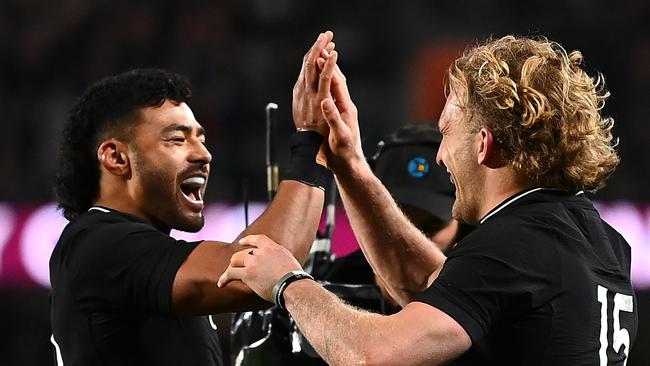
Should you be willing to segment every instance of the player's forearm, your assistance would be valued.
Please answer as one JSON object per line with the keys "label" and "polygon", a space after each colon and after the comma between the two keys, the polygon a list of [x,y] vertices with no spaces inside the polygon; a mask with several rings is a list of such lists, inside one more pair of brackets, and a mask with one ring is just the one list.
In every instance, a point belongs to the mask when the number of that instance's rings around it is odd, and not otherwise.
{"label": "player's forearm", "polygon": [[280,183],[277,194],[270,205],[263,214],[248,227],[238,238],[253,234],[264,234],[276,242],[284,246],[302,263],[306,260],[311,246],[314,240],[322,212],[324,199],[324,192],[320,189],[292,180],[285,180]]}
{"label": "player's forearm", "polygon": [[374,270],[384,281],[389,291],[402,304],[409,301],[413,295],[426,289],[428,277],[444,263],[445,257],[403,214],[388,192],[367,166],[358,165],[337,174],[337,181],[347,213],[362,250]]}
{"label": "player's forearm", "polygon": [[313,281],[304,280],[295,282],[288,287],[284,294],[285,304],[302,333],[306,336],[310,343],[329,365],[348,365],[369,364],[370,358],[375,356],[387,347],[374,341],[375,335],[382,331],[381,326],[384,316],[377,314],[359,311],[348,305],[320,285]]}

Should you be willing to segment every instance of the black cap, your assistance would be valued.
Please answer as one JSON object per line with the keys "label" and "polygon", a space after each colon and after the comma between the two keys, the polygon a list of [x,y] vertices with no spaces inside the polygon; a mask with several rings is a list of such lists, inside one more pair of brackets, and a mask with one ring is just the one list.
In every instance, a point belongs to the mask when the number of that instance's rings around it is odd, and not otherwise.
{"label": "black cap", "polygon": [[408,124],[389,135],[384,141],[379,141],[378,150],[371,160],[374,172],[386,187],[399,205],[408,205],[424,210],[439,219],[446,222],[451,219],[451,211],[455,198],[455,189],[445,168],[436,165],[436,157],[442,138],[441,134],[430,124]]}

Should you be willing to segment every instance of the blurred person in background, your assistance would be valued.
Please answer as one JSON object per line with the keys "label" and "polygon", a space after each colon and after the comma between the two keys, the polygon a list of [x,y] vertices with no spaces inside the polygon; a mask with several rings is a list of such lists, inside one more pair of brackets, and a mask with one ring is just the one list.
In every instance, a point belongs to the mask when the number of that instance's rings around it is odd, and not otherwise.
{"label": "blurred person in background", "polygon": [[[452,218],[451,213],[455,197],[454,187],[446,170],[436,164],[436,157],[443,137],[432,124],[414,123],[401,127],[379,142],[377,151],[370,161],[370,165],[375,175],[385,187],[409,221],[427,237],[443,252],[447,252],[458,239],[472,229],[471,225],[460,225],[458,221]],[[375,275],[375,280],[385,298],[391,306],[386,307],[387,313],[396,312],[398,303],[390,294],[381,277]]]}
{"label": "blurred person in background", "polygon": [[[432,124],[418,123],[409,123],[394,131],[378,143],[376,153],[368,159],[370,166],[377,177],[387,189],[406,217],[444,253],[453,245],[459,233],[459,223],[450,216],[454,200],[454,187],[446,170],[436,164],[436,157],[442,137]],[[385,297],[390,300],[390,296],[385,291],[380,278],[376,277],[360,249],[346,256],[336,259],[325,277],[327,281],[341,283],[372,283],[376,280]],[[461,226],[467,231],[472,227]]]}
{"label": "blurred person in background", "polygon": [[[104,79],[94,84],[81,96],[71,113],[65,129],[55,191],[65,217],[70,220],[59,240],[50,259],[52,340],[59,365],[222,365],[222,356],[214,324],[208,314],[266,307],[267,303],[240,282],[221,289],[215,284],[227,265],[231,255],[246,246],[212,241],[187,242],[169,237],[170,229],[197,232],[204,224],[204,197],[212,156],[205,146],[206,132],[196,119],[188,105],[191,93],[188,82],[179,75],[156,69],[139,69]],[[274,200],[263,214],[239,236],[262,233],[288,245],[286,249],[302,261],[306,258],[315,235],[323,205],[323,192],[329,173],[319,152],[325,125],[320,111],[319,78],[315,63],[322,50],[333,50],[331,31],[320,35],[303,60],[303,67],[294,88],[294,124],[299,130],[291,138],[292,160]]]}
{"label": "blurred person in background", "polygon": [[546,40],[507,36],[469,48],[449,69],[448,99],[437,125],[444,137],[436,160],[449,170],[456,188],[453,218],[477,227],[444,256],[403,214],[363,158],[356,106],[351,101],[343,74],[329,63],[338,53],[323,54],[321,79],[332,80],[331,96],[322,100],[322,110],[329,127],[328,164],[335,174],[350,221],[369,262],[390,293],[405,308],[391,316],[363,312],[349,306],[300,273],[300,264],[282,247],[261,234],[244,239],[256,250],[236,253],[218,283],[221,287],[234,280],[242,280],[261,296],[287,309],[309,341],[325,360],[334,365],[365,364],[399,365],[434,364],[534,365],[625,365],[636,335],[638,311],[630,277],[630,247],[618,232],[602,220],[584,192],[600,189],[619,163],[612,134],[613,120],[599,113],[609,93],[605,91],[602,77],[591,78],[582,68],[581,52],[567,53],[559,44]]}
{"label": "blurred person in background", "polygon": [[443,137],[432,124],[412,123],[399,128],[378,144],[378,150],[372,158],[371,167],[374,173],[386,188],[409,220],[437,245],[443,252],[448,250],[454,242],[459,228],[459,223],[450,215],[454,200],[454,187],[446,170],[436,165],[436,157]]}

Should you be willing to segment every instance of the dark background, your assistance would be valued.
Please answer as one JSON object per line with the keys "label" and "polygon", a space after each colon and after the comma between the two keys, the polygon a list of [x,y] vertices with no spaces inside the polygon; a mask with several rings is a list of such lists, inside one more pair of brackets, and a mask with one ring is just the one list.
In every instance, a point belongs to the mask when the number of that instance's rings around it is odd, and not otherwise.
{"label": "dark background", "polygon": [[[166,1],[0,0],[0,114],[2,121],[0,152],[0,201],[38,204],[52,201],[51,178],[54,173],[61,130],[68,110],[84,89],[97,79],[136,67],[162,67],[186,75],[194,85],[193,111],[208,132],[208,144],[214,158],[207,201],[238,202],[242,197],[241,180],[247,179],[252,200],[265,200],[264,139],[264,107],[268,101],[279,103],[281,163],[287,159],[286,142],[292,127],[290,116],[291,89],[300,68],[302,56],[320,31],[334,30],[341,67],[347,76],[351,92],[358,107],[365,151],[371,154],[379,138],[407,121],[430,121],[437,117],[443,102],[441,70],[465,47],[488,37],[508,34],[543,35],[561,43],[568,50],[581,49],[590,73],[603,72],[612,95],[603,112],[614,117],[622,163],[606,187],[595,196],[599,201],[626,200],[638,203],[650,203],[647,148],[650,144],[648,89],[650,82],[650,10],[649,1],[605,1],[601,0],[537,1],[496,0],[486,1],[314,1],[302,0]],[[0,289],[0,326],[4,329],[0,349],[0,365],[45,365],[50,356],[46,290],[37,288]],[[645,310],[650,308],[649,293],[639,293],[640,330],[629,365],[650,365],[648,326]]]}

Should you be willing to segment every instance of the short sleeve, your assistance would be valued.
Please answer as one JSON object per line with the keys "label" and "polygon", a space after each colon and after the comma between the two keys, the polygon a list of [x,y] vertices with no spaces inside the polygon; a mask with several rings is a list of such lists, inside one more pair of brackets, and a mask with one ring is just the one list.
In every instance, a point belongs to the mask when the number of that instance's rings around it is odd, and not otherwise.
{"label": "short sleeve", "polygon": [[182,264],[199,242],[187,242],[175,239],[147,225],[128,223],[117,223],[105,226],[86,235],[71,255],[75,257],[71,262],[78,263],[75,285],[81,302],[96,302],[88,308],[97,308],[98,302],[103,306],[120,308],[126,306],[144,312],[162,315],[172,315],[172,289],[176,273]]}
{"label": "short sleeve", "polygon": [[484,337],[495,322],[508,306],[508,299],[516,297],[520,286],[515,284],[513,274],[506,264],[482,257],[459,257],[448,261],[443,268],[439,276],[430,287],[417,297],[415,301],[426,303],[435,307],[446,313],[457,321],[465,330],[474,342]]}
{"label": "short sleeve", "polygon": [[527,234],[521,235],[522,231],[499,228],[499,230],[477,230],[470,235],[459,250],[452,251],[438,277],[427,290],[414,300],[431,305],[446,313],[457,321],[463,327],[474,342],[478,342],[502,319],[507,317],[513,319],[542,305],[558,292],[559,284],[557,273],[557,262],[553,257],[554,249],[544,240],[530,240]]}

